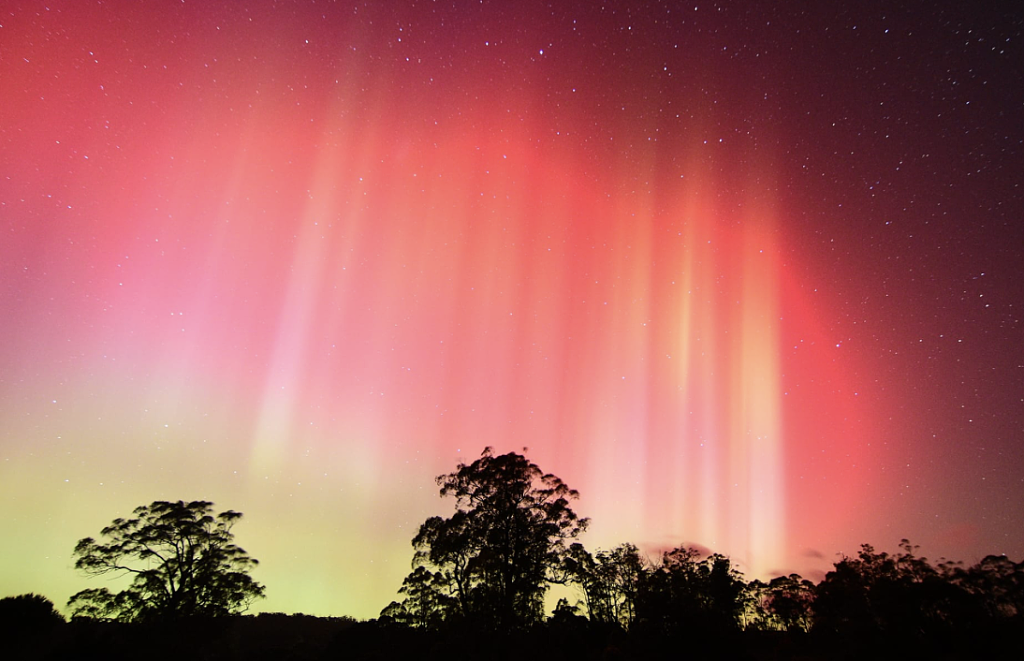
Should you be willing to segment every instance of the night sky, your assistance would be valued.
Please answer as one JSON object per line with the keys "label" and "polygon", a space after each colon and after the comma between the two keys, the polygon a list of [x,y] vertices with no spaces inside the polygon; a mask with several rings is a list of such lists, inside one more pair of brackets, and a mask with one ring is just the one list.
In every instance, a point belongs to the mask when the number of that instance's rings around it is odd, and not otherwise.
{"label": "night sky", "polygon": [[373,617],[395,597],[412,559],[411,540],[425,517],[451,512],[433,480],[488,447],[520,452],[582,493],[574,509],[593,523],[583,540],[591,550],[629,541],[652,555],[685,542],[730,555],[751,578],[797,571],[817,581],[837,558],[867,542],[889,551],[906,536],[928,557],[976,561],[990,553],[1024,557],[1024,13],[1010,2],[800,3],[440,1],[394,2],[13,2],[2,3],[0,40],[0,596],[36,591],[62,605],[74,591],[109,584],[75,574],[74,543],[152,500],[204,499],[244,513],[236,541],[262,563],[254,574],[268,589],[260,610]]}

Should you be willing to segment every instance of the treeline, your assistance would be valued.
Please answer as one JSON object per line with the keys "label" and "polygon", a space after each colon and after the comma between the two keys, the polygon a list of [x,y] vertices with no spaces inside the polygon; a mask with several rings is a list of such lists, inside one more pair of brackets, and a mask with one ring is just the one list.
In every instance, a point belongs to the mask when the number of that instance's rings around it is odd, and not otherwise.
{"label": "treeline", "polygon": [[[643,657],[647,643],[687,646],[711,654],[731,643],[746,649],[751,640],[812,641],[829,649],[828,656],[859,652],[877,654],[879,648],[914,650],[915,658],[926,648],[931,658],[968,658],[987,648],[996,659],[1005,647],[1024,652],[1024,564],[991,555],[972,567],[945,561],[932,565],[905,539],[894,555],[863,545],[858,556],[842,558],[818,585],[795,574],[748,582],[724,554],[706,556],[684,545],[650,561],[631,543],[593,554],[576,540],[589,523],[577,517],[569,505],[576,492],[517,453],[495,456],[486,449],[481,458],[437,479],[441,495],[456,498],[456,513],[450,518],[433,517],[424,523],[414,541],[413,568],[399,592],[405,597],[382,610],[380,621],[433,632],[460,631],[505,632],[547,626],[563,631],[606,632]],[[543,598],[551,584],[570,584],[581,595],[577,601],[561,600],[550,618],[544,619]]]}
{"label": "treeline", "polygon": [[[631,543],[592,553],[577,540],[589,524],[570,507],[578,493],[519,454],[496,455],[487,448],[479,459],[437,479],[441,496],[455,499],[455,514],[426,520],[413,540],[412,570],[399,589],[400,596],[371,621],[276,614],[240,615],[266,591],[248,575],[258,562],[234,543],[233,527],[242,515],[229,511],[215,515],[210,502],[154,502],[101,530],[100,540],[85,538],[75,548],[76,568],[91,576],[131,574],[131,585],[118,593],[101,587],[81,591],[69,599],[70,623],[43,596],[25,595],[0,599],[0,642],[7,644],[7,658],[62,658],[355,659],[513,659],[764,658],[1024,658],[1024,563],[993,555],[972,566],[947,561],[931,564],[905,539],[893,555],[864,544],[856,557],[844,557],[817,585],[795,574],[748,582],[727,557],[682,546],[651,560]],[[555,584],[570,586],[577,598],[561,599],[550,615],[544,610],[547,591]]]}

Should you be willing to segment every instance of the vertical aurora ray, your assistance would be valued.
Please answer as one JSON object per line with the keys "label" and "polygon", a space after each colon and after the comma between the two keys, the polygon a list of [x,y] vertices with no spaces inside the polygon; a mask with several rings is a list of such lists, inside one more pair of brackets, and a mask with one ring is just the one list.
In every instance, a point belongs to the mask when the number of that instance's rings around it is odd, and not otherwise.
{"label": "vertical aurora ray", "polygon": [[305,392],[304,384],[309,380],[309,343],[313,340],[316,306],[325,298],[321,290],[326,280],[328,249],[321,223],[327,224],[334,214],[330,183],[339,170],[328,162],[320,162],[314,169],[315,179],[308,193],[308,200],[298,220],[297,237],[291,261],[284,300],[277,318],[277,328],[270,356],[270,365],[263,391],[253,443],[251,473],[259,474],[285,460],[287,446],[295,429],[298,400]]}
{"label": "vertical aurora ray", "polygon": [[738,431],[743,440],[734,439],[733,452],[737,462],[743,464],[742,480],[747,490],[746,532],[744,542],[738,548],[746,548],[751,570],[758,576],[781,570],[785,561],[783,539],[786,522],[784,517],[781,406],[779,313],[777,277],[776,247],[771,239],[772,225],[769,218],[748,218],[745,224],[748,229],[743,241],[742,327],[741,366],[734,388],[741,392],[739,410],[733,410],[732,420],[741,421]]}
{"label": "vertical aurora ray", "polygon": [[[670,274],[653,269],[662,286],[653,295],[652,309],[675,308],[674,315],[655,315],[670,322],[661,333],[654,334],[646,352],[644,405],[649,422],[641,429],[650,449],[642,478],[647,486],[642,504],[635,513],[646,521],[644,533],[656,548],[690,541],[712,548],[728,548],[747,569],[761,576],[778,568],[785,559],[783,489],[780,361],[778,264],[772,217],[754,212],[735,219],[713,205],[701,204],[699,190],[687,190],[683,197],[693,200],[682,206],[680,228],[653,253],[650,262],[670,264],[676,271]],[[624,422],[625,435],[639,427]]]}

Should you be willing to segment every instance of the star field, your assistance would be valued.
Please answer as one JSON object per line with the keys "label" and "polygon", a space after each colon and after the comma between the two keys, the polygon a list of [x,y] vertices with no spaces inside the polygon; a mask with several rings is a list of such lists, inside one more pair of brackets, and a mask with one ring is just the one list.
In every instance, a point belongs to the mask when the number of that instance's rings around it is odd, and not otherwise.
{"label": "star field", "polygon": [[244,513],[236,540],[262,563],[254,576],[268,587],[261,610],[372,617],[393,598],[409,568],[410,541],[426,516],[448,512],[432,479],[487,447],[520,452],[582,493],[576,510],[594,521],[584,541],[591,549],[631,541],[650,553],[686,542],[731,555],[751,577],[798,571],[813,579],[864,541],[890,551],[906,536],[928,556],[976,561],[989,553],[1024,554],[1024,189],[1024,14],[1000,3],[862,3],[850,7],[718,2],[445,2],[8,2],[0,15],[0,524],[7,550],[0,564],[0,592],[40,592],[58,603],[91,584],[72,570],[73,544],[141,503],[201,498]]}

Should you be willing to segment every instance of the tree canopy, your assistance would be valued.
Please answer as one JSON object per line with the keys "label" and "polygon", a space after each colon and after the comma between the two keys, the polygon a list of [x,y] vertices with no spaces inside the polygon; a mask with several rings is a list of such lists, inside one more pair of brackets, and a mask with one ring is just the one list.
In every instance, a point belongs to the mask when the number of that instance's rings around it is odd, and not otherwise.
{"label": "tree canopy", "polygon": [[563,580],[560,574],[567,542],[577,537],[586,527],[588,521],[577,516],[568,503],[579,495],[554,475],[543,473],[538,466],[516,452],[496,456],[489,447],[471,464],[460,463],[455,472],[437,477],[441,497],[454,497],[457,511],[450,518],[432,517],[422,524],[414,540],[414,570],[405,580],[400,593],[406,595],[403,603],[392,603],[382,614],[420,626],[433,626],[456,617],[467,619],[485,626],[516,627],[543,619],[543,597],[550,583]]}
{"label": "tree canopy", "polygon": [[212,503],[204,501],[178,502],[158,501],[136,508],[131,519],[118,518],[101,531],[102,542],[88,537],[79,541],[74,551],[77,569],[91,576],[108,575],[131,575],[130,587],[114,594],[105,588],[86,589],[72,596],[68,603],[73,617],[135,621],[157,618],[167,619],[226,615],[243,611],[256,599],[264,596],[264,587],[250,577],[249,572],[259,562],[233,543],[233,526],[243,515],[230,510],[214,515]]}

